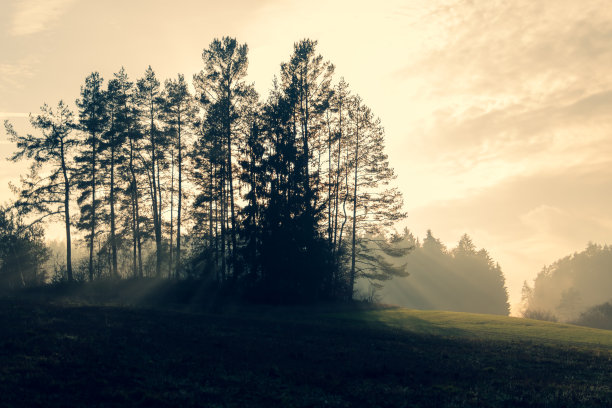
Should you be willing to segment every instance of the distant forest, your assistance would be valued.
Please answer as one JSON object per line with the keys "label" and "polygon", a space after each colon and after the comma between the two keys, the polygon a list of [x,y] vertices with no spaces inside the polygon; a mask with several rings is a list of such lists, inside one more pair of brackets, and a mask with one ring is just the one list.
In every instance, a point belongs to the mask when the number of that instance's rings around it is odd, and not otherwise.
{"label": "distant forest", "polygon": [[[581,321],[583,313],[593,312],[591,309],[611,301],[612,275],[609,270],[612,263],[612,247],[590,243],[585,250],[565,257],[542,269],[531,286],[525,281],[523,288],[523,312],[526,317],[568,322]],[[606,314],[609,327],[612,321],[612,312],[607,309]]]}
{"label": "distant forest", "polygon": [[411,274],[407,277],[397,276],[390,280],[381,283],[376,295],[380,301],[414,309],[438,310],[505,315],[509,315],[510,309],[504,275],[499,264],[495,263],[485,249],[477,249],[471,238],[466,234],[461,237],[455,248],[448,249],[429,230],[422,242],[409,231],[405,229],[402,235],[397,236],[392,245],[402,248],[409,247],[414,249],[407,255],[388,260],[401,264]]}
{"label": "distant forest", "polygon": [[[262,99],[247,81],[248,47],[231,38],[214,39],[203,52],[203,69],[193,76],[193,94],[183,74],[162,83],[150,66],[139,80],[130,80],[123,67],[106,83],[97,71],[88,75],[81,87],[74,111],[62,100],[53,107],[46,104],[29,120],[38,133],[22,135],[7,120],[4,127],[17,147],[11,161],[29,160],[31,168],[13,188],[17,200],[2,209],[0,223],[2,236],[0,274],[4,287],[20,287],[48,281],[44,265],[48,255],[39,221],[62,222],[65,228],[66,259],[52,274],[55,281],[75,281],[133,277],[197,278],[215,281],[251,297],[280,302],[299,302],[323,299],[352,299],[358,278],[378,282],[407,273],[388,259],[405,255],[409,249],[389,245],[389,228],[404,217],[402,194],[391,184],[395,177],[385,152],[385,133],[380,121],[344,80],[334,78],[334,65],[317,53],[316,42],[307,39],[295,43],[291,56],[281,66],[267,97]],[[73,265],[73,247],[76,240],[88,250],[84,261]],[[367,235],[384,237],[364,244]]]}

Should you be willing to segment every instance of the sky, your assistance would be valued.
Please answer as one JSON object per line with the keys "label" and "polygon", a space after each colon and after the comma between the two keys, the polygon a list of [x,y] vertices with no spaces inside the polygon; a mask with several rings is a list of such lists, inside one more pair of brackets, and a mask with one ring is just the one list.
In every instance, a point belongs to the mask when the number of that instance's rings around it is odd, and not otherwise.
{"label": "sky", "polygon": [[[3,0],[0,4],[0,120],[9,119],[20,132],[28,131],[27,113],[36,113],[44,102],[55,105],[61,98],[73,105],[86,75],[97,70],[107,79],[123,65],[132,79],[139,78],[150,64],[160,78],[174,78],[180,72],[189,78],[202,68],[201,52],[215,38],[230,35],[249,45],[249,79],[265,97],[282,62],[289,58],[294,42],[304,38],[317,39],[319,52],[336,66],[337,77],[342,77],[384,123],[389,161],[395,169],[408,217],[397,229],[407,227],[421,239],[429,229],[450,248],[467,232],[479,248],[485,247],[504,272],[513,305],[518,304],[523,281],[531,282],[543,266],[586,247],[588,242],[612,243],[612,120],[612,9],[605,1],[593,0],[455,0],[353,1],[235,0],[219,1],[185,0],[165,1],[153,0]],[[0,198],[11,199],[7,183],[25,171],[25,165],[5,161],[13,147],[2,130],[0,137]]]}

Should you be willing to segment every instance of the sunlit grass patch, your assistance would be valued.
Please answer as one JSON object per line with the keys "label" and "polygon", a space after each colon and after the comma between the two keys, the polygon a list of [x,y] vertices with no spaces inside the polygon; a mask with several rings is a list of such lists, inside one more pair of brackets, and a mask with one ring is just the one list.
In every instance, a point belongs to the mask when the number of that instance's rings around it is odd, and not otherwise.
{"label": "sunlit grass patch", "polygon": [[386,326],[420,334],[445,336],[450,337],[477,338],[483,340],[500,341],[531,341],[543,344],[558,344],[579,346],[612,348],[612,331],[514,317],[442,311],[427,311],[398,308],[377,309],[352,312],[335,313],[334,317],[360,321],[372,324],[382,324]]}

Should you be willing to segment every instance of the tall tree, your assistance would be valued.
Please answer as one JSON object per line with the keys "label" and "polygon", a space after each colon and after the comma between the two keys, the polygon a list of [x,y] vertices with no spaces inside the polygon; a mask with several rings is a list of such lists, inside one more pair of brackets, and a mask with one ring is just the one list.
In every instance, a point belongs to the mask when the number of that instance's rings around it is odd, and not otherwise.
{"label": "tall tree", "polygon": [[143,126],[146,130],[148,138],[146,148],[148,155],[146,160],[145,167],[149,184],[149,192],[151,200],[151,207],[156,248],[156,264],[155,273],[157,277],[161,277],[161,268],[163,257],[162,224],[162,201],[161,168],[164,158],[164,149],[166,144],[166,140],[159,127],[159,116],[162,110],[163,102],[161,96],[160,83],[151,67],[149,66],[143,78],[137,81],[138,95],[138,100],[143,121]]}
{"label": "tall tree", "polygon": [[284,91],[292,106],[292,113],[293,129],[296,139],[301,142],[300,167],[304,173],[303,186],[307,199],[308,206],[317,206],[314,188],[319,190],[319,173],[311,174],[310,167],[315,160],[316,152],[312,151],[311,144],[320,149],[319,141],[324,131],[323,127],[326,109],[328,109],[333,92],[331,82],[335,67],[328,61],[324,61],[322,56],[316,53],[317,41],[306,39],[294,44],[294,51],[288,62],[281,64],[281,81]]}
{"label": "tall tree", "polygon": [[97,189],[101,182],[99,158],[102,134],[105,130],[107,120],[106,103],[106,98],[102,87],[103,81],[98,72],[94,72],[86,78],[85,83],[81,88],[81,98],[75,102],[79,110],[79,128],[85,135],[80,153],[74,159],[82,170],[79,174],[77,188],[81,191],[78,200],[81,211],[81,215],[78,225],[87,231],[89,258],[88,271],[90,280],[93,280],[94,244],[96,236],[96,228],[99,216],[97,210],[101,203],[100,199],[96,197]]}
{"label": "tall tree", "polygon": [[[178,183],[177,187],[178,191],[177,216],[176,221],[177,225],[176,242],[176,260],[174,265],[172,265],[172,248],[170,249],[171,257],[170,274],[174,268],[176,277],[180,276],[181,260],[181,241],[183,185],[183,161],[185,146],[185,137],[189,135],[194,123],[198,110],[194,103],[193,97],[190,93],[186,82],[183,75],[179,74],[177,80],[167,80],[165,84],[165,92],[164,117],[166,122],[169,126],[173,146],[176,151],[177,159],[176,165],[178,174]],[[172,170],[174,175],[174,167]]]}
{"label": "tall tree", "polygon": [[[129,153],[126,148],[126,141],[133,126],[134,118],[129,106],[130,90],[132,85],[128,80],[124,68],[114,75],[114,78],[109,81],[107,86],[106,97],[108,125],[106,131],[102,133],[101,148],[102,154],[100,160],[101,168],[104,174],[104,186],[108,192],[107,203],[109,208],[110,236],[109,242],[110,246],[112,277],[119,277],[118,264],[118,240],[117,222],[118,216],[116,207],[119,193],[126,188],[125,183],[128,179],[117,176],[117,172],[126,161]],[[136,251],[133,252],[133,268],[136,269]]]}
{"label": "tall tree", "polygon": [[[346,205],[349,197],[348,174],[348,158],[350,154],[348,141],[347,119],[351,96],[347,84],[342,77],[335,88],[329,111],[335,116],[335,121],[327,119],[328,132],[328,227],[331,231],[329,239],[332,250],[332,256],[337,266],[335,269],[337,274],[340,270],[343,241],[343,233],[348,217],[346,211]],[[338,274],[334,279],[334,287],[341,293],[340,283],[341,278]],[[343,222],[339,224],[341,204],[343,209]]]}
{"label": "tall tree", "polygon": [[[227,185],[227,191],[222,191],[222,197],[227,195],[229,199],[229,211],[232,265],[236,265],[237,229],[234,183],[234,159],[233,146],[237,141],[236,126],[240,118],[237,112],[250,88],[244,81],[248,66],[248,48],[246,44],[239,44],[235,38],[224,37],[220,40],[215,38],[203,52],[204,69],[198,74],[194,76],[194,85],[198,94],[199,100],[209,116],[214,114],[219,122],[221,134],[224,140],[226,151],[226,161],[222,163],[221,182],[223,186]],[[227,213],[227,207],[224,202],[221,209],[222,213]],[[225,224],[223,221],[221,225],[223,229]],[[220,239],[224,240],[224,233]]]}
{"label": "tall tree", "polygon": [[[125,187],[121,190],[121,209],[123,225],[123,230],[131,235],[132,257],[132,276],[137,277],[142,277],[143,273],[141,221],[142,185],[143,174],[145,170],[142,165],[142,141],[144,134],[139,118],[140,114],[138,103],[138,96],[135,91],[133,82],[129,81],[128,77],[123,67],[109,83],[109,103],[116,105],[115,128],[117,132],[115,143],[123,147],[116,151],[121,159],[117,163],[121,184]],[[118,190],[116,184],[114,190]]]}
{"label": "tall tree", "polygon": [[23,214],[37,213],[41,216],[37,221],[41,221],[50,217],[58,216],[64,220],[66,239],[66,268],[68,281],[73,282],[71,247],[70,193],[74,184],[74,168],[71,163],[70,154],[78,141],[70,135],[74,129],[73,114],[61,100],[55,110],[45,104],[41,109],[41,114],[29,117],[33,127],[42,133],[38,136],[33,135],[19,136],[9,122],[5,120],[5,127],[11,141],[17,145],[17,151],[11,156],[10,160],[15,162],[24,158],[33,159],[29,175],[22,179],[20,188],[13,188],[20,195],[15,205]]}
{"label": "tall tree", "polygon": [[[389,166],[388,157],[384,151],[384,131],[379,119],[375,119],[370,109],[363,104],[360,97],[356,96],[352,101],[349,115],[351,122],[350,142],[353,152],[350,163],[353,172],[352,187],[352,208],[351,265],[349,277],[349,297],[352,297],[357,274],[358,240],[367,234],[378,233],[406,216],[402,209],[403,203],[402,196],[396,188],[386,188],[395,177],[394,170]],[[401,271],[390,268],[384,268],[392,274],[401,274]],[[367,262],[373,262],[371,256],[364,251],[363,257],[368,257]]]}

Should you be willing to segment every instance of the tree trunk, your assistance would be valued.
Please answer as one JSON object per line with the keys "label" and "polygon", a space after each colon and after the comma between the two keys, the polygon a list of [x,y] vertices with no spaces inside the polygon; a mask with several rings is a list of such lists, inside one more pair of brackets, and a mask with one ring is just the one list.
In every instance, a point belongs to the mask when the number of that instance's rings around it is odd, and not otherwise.
{"label": "tree trunk", "polygon": [[177,236],[176,240],[177,248],[176,264],[175,269],[176,278],[179,278],[180,274],[181,260],[181,216],[182,194],[182,157],[181,134],[181,124],[179,119],[178,138],[178,192],[177,225]]}
{"label": "tree trunk", "polygon": [[109,194],[110,204],[110,213],[111,235],[111,246],[112,268],[112,273],[113,277],[118,278],[117,252],[116,233],[115,208],[115,183],[114,179],[115,161],[115,143],[114,138],[111,141],[111,158],[110,181],[110,190]]}
{"label": "tree trunk", "polygon": [[60,142],[60,148],[61,162],[62,170],[64,178],[64,215],[65,219],[66,241],[66,264],[68,279],[69,282],[73,282],[73,274],[71,258],[71,243],[70,220],[70,215],[69,206],[70,202],[69,197],[70,183],[68,178],[66,165],[65,160],[65,152],[63,138]]}
{"label": "tree trunk", "polygon": [[91,206],[91,227],[90,231],[89,254],[89,277],[90,281],[93,281],[93,261],[94,247],[96,220],[96,200],[95,202],[96,192],[96,138],[95,134],[92,134],[92,145],[91,178],[92,203]]}
{"label": "tree trunk", "polygon": [[349,285],[350,292],[349,295],[352,301],[353,295],[356,271],[356,230],[357,198],[358,172],[359,144],[359,102],[357,102],[356,117],[356,136],[355,149],[354,180],[353,203],[352,241],[351,258],[350,284]]}
{"label": "tree trunk", "polygon": [[155,138],[154,111],[153,100],[153,94],[150,95],[151,100],[150,105],[150,131],[151,155],[151,160],[150,177],[149,181],[151,190],[153,221],[156,246],[156,277],[159,277],[161,273],[161,220],[159,217],[159,208],[156,175],[156,166],[158,165],[157,158],[157,148]]}
{"label": "tree trunk", "polygon": [[171,278],[173,277],[173,271],[172,269],[174,265],[173,262],[173,233],[174,233],[173,229],[174,225],[173,221],[174,191],[174,152],[172,152],[171,165],[171,178],[170,201],[170,227],[169,250],[169,264],[168,277]]}
{"label": "tree trunk", "polygon": [[235,268],[236,258],[235,260],[236,244],[236,227],[235,208],[234,199],[233,180],[232,157],[231,128],[231,95],[230,84],[227,85],[227,97],[226,116],[225,120],[228,155],[228,169],[229,189],[231,217],[231,240],[232,244],[231,257],[231,267]]}

